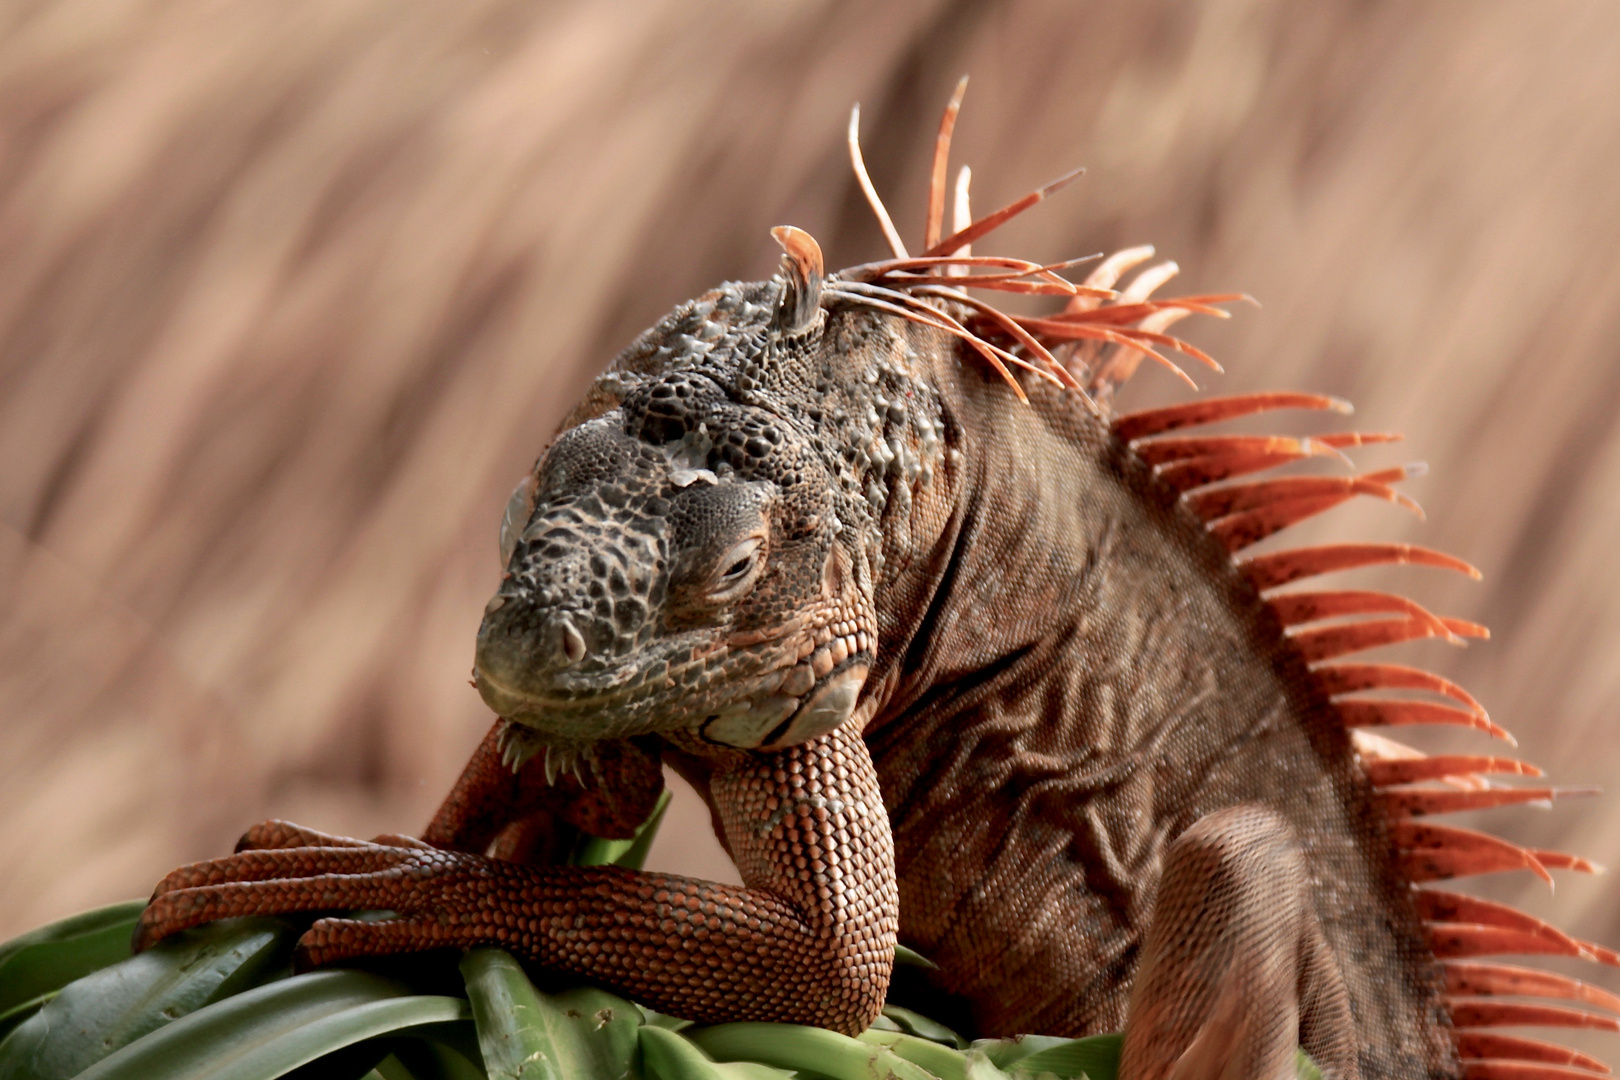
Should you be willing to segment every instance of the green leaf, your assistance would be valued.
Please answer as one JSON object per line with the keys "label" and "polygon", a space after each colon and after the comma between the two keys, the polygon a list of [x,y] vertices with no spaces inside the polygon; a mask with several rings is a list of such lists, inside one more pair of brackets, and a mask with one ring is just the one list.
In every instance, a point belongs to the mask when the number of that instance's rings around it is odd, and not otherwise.
{"label": "green leaf", "polygon": [[387,1080],[486,1080],[475,1025],[469,1020],[450,1024],[429,1026],[412,1031],[412,1038],[393,1040],[393,1059],[398,1068],[393,1071],[387,1058],[378,1068]]}
{"label": "green leaf", "polygon": [[1119,1032],[1069,1040],[1021,1058],[1011,1068],[1012,1073],[1052,1073],[1064,1078],[1077,1078],[1084,1075],[1093,1080],[1115,1080],[1123,1038]]}
{"label": "green leaf", "polygon": [[928,1071],[885,1048],[867,1044],[844,1035],[819,1028],[787,1024],[745,1022],[690,1028],[682,1034],[718,1062],[756,1061],[782,1069],[809,1071],[839,1080],[934,1080]]}
{"label": "green leaf", "polygon": [[612,860],[614,864],[629,869],[639,870],[644,867],[647,856],[671,801],[671,792],[667,789],[662,792],[654,809],[647,820],[638,829],[628,848]]}
{"label": "green leaf", "polygon": [[35,929],[0,944],[0,973],[4,972],[12,956],[22,949],[40,943],[65,940],[116,925],[128,925],[131,929],[146,905],[146,900],[129,900],[80,913]]}
{"label": "green leaf", "polygon": [[365,1080],[420,1080],[394,1054],[390,1054],[375,1066]]}
{"label": "green leaf", "polygon": [[616,840],[588,836],[572,862],[579,866],[612,864],[632,869],[641,869],[670,802],[671,792],[666,788],[661,794],[653,810],[631,838]]}
{"label": "green leaf", "polygon": [[648,1025],[640,1029],[639,1038],[647,1080],[792,1080],[794,1074],[757,1062],[715,1062],[685,1038],[661,1027]]}
{"label": "green leaf", "polygon": [[641,1009],[645,1025],[656,1026],[669,1031],[678,1032],[692,1026],[694,1022],[688,1019],[660,1013],[642,1006]]}
{"label": "green leaf", "polygon": [[896,964],[921,967],[925,969],[937,970],[939,966],[917,951],[897,942],[894,948]]}
{"label": "green leaf", "polygon": [[595,987],[582,987],[551,995],[537,991],[515,959],[500,949],[482,948],[469,951],[462,964],[486,1070],[492,1080],[618,1080],[631,1074],[641,1019],[639,1009],[627,1000]]}
{"label": "green leaf", "polygon": [[60,991],[51,991],[17,1005],[0,1013],[0,1046],[3,1046],[5,1037],[16,1027],[33,1015],[53,998]]}
{"label": "green leaf", "polygon": [[1013,1064],[1035,1053],[1054,1047],[1065,1045],[1073,1040],[1063,1037],[1028,1035],[1021,1035],[1005,1039],[982,1039],[973,1041],[971,1048],[983,1052],[993,1064],[1004,1070],[1010,1069]]}
{"label": "green leaf", "polygon": [[284,1080],[365,1080],[373,1074],[374,1067],[390,1054],[390,1047],[384,1039],[365,1039],[326,1053],[278,1075]]}
{"label": "green leaf", "polygon": [[993,1064],[983,1051],[971,1048],[962,1052],[966,1067],[967,1080],[1008,1080],[1009,1074]]}
{"label": "green leaf", "polygon": [[0,1047],[0,1073],[18,1080],[66,1080],[144,1035],[248,986],[291,946],[292,930],[286,923],[268,919],[232,919],[178,934],[139,954],[92,973],[68,985],[31,1018],[22,1023]]}
{"label": "green leaf", "polygon": [[1310,1056],[1301,1048],[1296,1051],[1296,1071],[1298,1080],[1323,1080],[1323,1074]]}
{"label": "green leaf", "polygon": [[129,901],[86,912],[42,927],[0,945],[0,1015],[41,997],[84,975],[130,956],[132,931],[146,901]]}
{"label": "green leaf", "polygon": [[[968,1061],[964,1054],[955,1049],[931,1040],[907,1034],[870,1029],[857,1037],[858,1041],[871,1045],[884,1047],[904,1059],[921,1066],[940,1080],[968,1080]],[[985,1058],[985,1067],[993,1068]]]}
{"label": "green leaf", "polygon": [[[234,1063],[220,1063],[187,1074],[171,1073],[172,1080],[271,1080],[301,1066],[353,1048],[364,1052],[362,1044],[387,1033],[406,1038],[418,1027],[471,1018],[469,1007],[463,998],[432,995],[411,995],[403,997],[359,1005],[314,1021],[300,1028],[268,1039]],[[325,1075],[318,1067],[309,1075]],[[373,1063],[378,1059],[374,1051],[368,1060]]]}
{"label": "green leaf", "polygon": [[408,995],[401,985],[364,972],[339,970],[296,976],[243,992],[190,1014],[138,1039],[80,1074],[77,1080],[271,1080],[307,1062],[360,1041],[420,1025],[467,1018],[467,1003],[459,998]]}
{"label": "green leaf", "polygon": [[905,1033],[963,1050],[968,1047],[968,1042],[954,1030],[914,1011],[900,1006],[890,1005],[884,1007],[882,1015],[896,1024]]}

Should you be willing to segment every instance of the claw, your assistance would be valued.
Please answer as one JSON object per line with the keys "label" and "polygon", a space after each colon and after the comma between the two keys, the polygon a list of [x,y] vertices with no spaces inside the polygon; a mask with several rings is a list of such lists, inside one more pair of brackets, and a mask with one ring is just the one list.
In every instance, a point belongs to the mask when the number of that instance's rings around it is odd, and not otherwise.
{"label": "claw", "polygon": [[541,744],[532,735],[530,731],[508,721],[502,720],[502,726],[497,737],[503,765],[515,775],[541,748]]}

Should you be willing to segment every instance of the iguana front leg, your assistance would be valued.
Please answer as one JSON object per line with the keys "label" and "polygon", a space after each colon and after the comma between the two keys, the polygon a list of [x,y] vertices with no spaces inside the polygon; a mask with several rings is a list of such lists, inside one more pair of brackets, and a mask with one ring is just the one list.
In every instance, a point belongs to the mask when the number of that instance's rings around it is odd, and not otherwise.
{"label": "iguana front leg", "polygon": [[1287,1080],[1295,1075],[1295,1047],[1303,1046],[1328,1076],[1348,1080],[1358,1077],[1356,1034],[1343,979],[1327,945],[1309,898],[1310,873],[1295,833],[1279,815],[1258,805],[1246,804],[1211,813],[1186,830],[1170,846],[1131,995],[1119,1075],[1122,1080]]}
{"label": "iguana front leg", "polygon": [[239,915],[365,908],[394,910],[397,917],[375,923],[333,917],[318,921],[299,943],[299,963],[309,966],[348,958],[450,946],[501,945],[528,961],[595,980],[657,1009],[703,1021],[755,1019],[810,1024],[850,1033],[865,1029],[882,1007],[891,969],[898,917],[890,831],[870,758],[859,735],[840,730],[777,753],[727,752],[717,765],[710,787],[745,884],[741,887],[613,867],[528,866],[468,853],[439,850],[417,841],[254,850],[177,870],[160,884],[140,923],[137,948],[198,923]]}

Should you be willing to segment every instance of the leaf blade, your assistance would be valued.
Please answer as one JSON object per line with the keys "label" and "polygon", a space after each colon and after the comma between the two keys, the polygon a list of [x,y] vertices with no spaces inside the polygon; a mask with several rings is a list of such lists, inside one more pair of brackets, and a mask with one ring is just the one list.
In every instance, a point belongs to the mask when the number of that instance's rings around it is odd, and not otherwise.
{"label": "leaf blade", "polygon": [[516,960],[499,948],[470,949],[461,963],[486,1069],[492,1080],[573,1080],[586,1077],[616,1080],[630,1074],[638,1044],[636,1032],[643,1022],[637,1006],[602,989],[585,986],[550,995],[537,990]]}
{"label": "leaf blade", "polygon": [[651,813],[630,838],[617,840],[588,836],[573,860],[573,864],[584,866],[613,864],[631,869],[641,869],[671,800],[671,792],[666,788],[660,795]]}
{"label": "leaf blade", "polygon": [[410,1028],[465,1019],[471,1014],[464,999],[435,995],[411,995],[356,1005],[318,1019],[256,1045],[252,1051],[189,1073],[169,1073],[170,1080],[273,1080],[291,1070],[335,1052],[387,1034],[408,1034]]}
{"label": "leaf blade", "polygon": [[899,1029],[907,1034],[963,1050],[967,1049],[969,1043],[954,1030],[913,1010],[894,1005],[885,1005],[882,1015],[895,1023]]}
{"label": "leaf blade", "polygon": [[188,1078],[198,1075],[211,1064],[237,1060],[278,1036],[356,1006],[407,996],[404,986],[363,972],[342,970],[317,972],[288,978],[229,997],[142,1036],[79,1074],[76,1080],[134,1080],[145,1077]]}
{"label": "leaf blade", "polygon": [[131,956],[130,939],[144,901],[128,901],[84,912],[37,929],[0,944],[0,1014],[61,987],[85,975]]}
{"label": "leaf blade", "polygon": [[1060,1077],[1077,1078],[1083,1075],[1092,1080],[1115,1080],[1124,1036],[1118,1033],[1109,1033],[1068,1040],[1024,1057],[1014,1063],[1009,1070],[1012,1074],[1050,1072]]}
{"label": "leaf blade", "polygon": [[67,985],[0,1045],[0,1073],[16,1080],[66,1080],[143,1036],[243,988],[291,948],[292,928],[278,919],[230,920],[181,933],[142,953],[93,972]]}
{"label": "leaf blade", "polygon": [[967,1080],[967,1060],[963,1054],[952,1048],[930,1040],[905,1033],[869,1029],[857,1037],[857,1041],[874,1046],[881,1046],[905,1060],[922,1067],[940,1080]]}
{"label": "leaf blade", "polygon": [[826,1029],[787,1024],[743,1022],[688,1029],[682,1034],[718,1062],[755,1061],[781,1069],[810,1071],[841,1080],[939,1080],[930,1072],[890,1051]]}
{"label": "leaf blade", "polygon": [[640,1029],[639,1039],[643,1057],[643,1070],[648,1080],[793,1080],[793,1074],[758,1062],[740,1062],[720,1063],[712,1060],[688,1040],[664,1028],[649,1025]]}

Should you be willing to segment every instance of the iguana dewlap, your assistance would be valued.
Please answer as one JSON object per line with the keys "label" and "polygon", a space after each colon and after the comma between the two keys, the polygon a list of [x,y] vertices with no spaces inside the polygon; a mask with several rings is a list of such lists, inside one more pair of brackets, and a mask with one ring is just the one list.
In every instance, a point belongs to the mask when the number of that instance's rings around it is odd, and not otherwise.
{"label": "iguana dewlap", "polygon": [[[221,916],[293,910],[392,909],[389,921],[320,920],[300,943],[304,962],[495,942],[538,964],[594,978],[655,1008],[707,1021],[761,1018],[861,1031],[882,1008],[897,938],[935,960],[934,989],[966,1003],[977,1034],[1127,1032],[1121,1077],[1288,1076],[1298,1044],[1333,1076],[1516,1078],[1595,1075],[1592,1058],[1493,1030],[1504,1024],[1613,1025],[1572,1006],[1494,1001],[1505,993],[1620,1007],[1620,1000],[1571,979],[1478,959],[1508,952],[1617,958],[1503,906],[1417,885],[1501,869],[1585,868],[1583,861],[1424,821],[1424,815],[1548,798],[1549,790],[1491,786],[1485,774],[1535,772],[1508,758],[1421,756],[1374,729],[1444,722],[1501,734],[1464,690],[1416,668],[1341,659],[1379,644],[1481,632],[1385,593],[1278,589],[1332,571],[1398,561],[1473,572],[1454,558],[1406,545],[1353,543],[1233,558],[1277,530],[1364,493],[1395,501],[1400,469],[1358,476],[1253,474],[1390,437],[1349,433],[1302,438],[1207,433],[1201,425],[1280,408],[1345,409],[1313,394],[1255,394],[1112,417],[1110,392],[1161,346],[1203,356],[1163,330],[1230,297],[1150,298],[1174,264],[1147,269],[1120,293],[1112,286],[1152,251],[1122,252],[1075,286],[1052,267],[969,255],[971,243],[1045,192],[972,224],[959,186],[957,233],[939,238],[952,104],[941,132],[924,255],[911,259],[874,198],[897,258],[824,277],[819,249],[799,230],[776,230],[788,256],[771,282],[726,285],[676,309],[614,360],[515,494],[501,537],[507,572],[480,628],[475,681],[498,721],[422,839],[350,841],[271,821],[248,832],[237,855],[176,870],[157,888],[139,943]],[[557,866],[571,830],[628,836],[659,795],[663,761],[703,791],[744,886],[608,867]],[[1061,313],[1013,318],[972,297],[969,288],[1057,295]]]}

